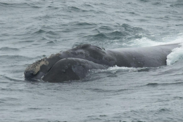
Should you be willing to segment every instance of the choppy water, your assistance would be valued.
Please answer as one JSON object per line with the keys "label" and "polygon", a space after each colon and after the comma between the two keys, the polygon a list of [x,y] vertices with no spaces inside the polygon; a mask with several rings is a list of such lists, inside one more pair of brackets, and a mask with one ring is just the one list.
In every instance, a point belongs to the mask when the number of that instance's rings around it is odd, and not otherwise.
{"label": "choppy water", "polygon": [[68,83],[58,83],[28,82],[24,81],[23,72],[27,65],[43,57],[60,51],[69,49],[78,44],[88,43],[100,46],[108,49],[128,47],[138,47],[163,44],[181,42],[183,41],[183,0],[87,0],[0,0],[0,89],[0,122],[38,121],[40,122],[53,121],[183,121],[183,63],[181,59],[183,50],[182,48],[176,49],[167,57],[167,62],[169,66],[154,68],[137,68],[113,67],[106,70],[93,71],[84,79],[80,81],[75,81]]}

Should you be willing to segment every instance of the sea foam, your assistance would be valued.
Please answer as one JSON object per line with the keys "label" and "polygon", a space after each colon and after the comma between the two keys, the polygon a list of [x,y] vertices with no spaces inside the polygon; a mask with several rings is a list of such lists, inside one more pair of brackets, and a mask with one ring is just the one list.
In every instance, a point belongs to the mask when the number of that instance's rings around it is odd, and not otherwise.
{"label": "sea foam", "polygon": [[172,50],[172,51],[167,57],[167,61],[166,59],[167,65],[171,65],[177,62],[178,61],[183,59],[183,34],[182,34],[178,37],[176,37],[178,38],[173,41],[175,43],[180,43],[180,47],[178,47]]}

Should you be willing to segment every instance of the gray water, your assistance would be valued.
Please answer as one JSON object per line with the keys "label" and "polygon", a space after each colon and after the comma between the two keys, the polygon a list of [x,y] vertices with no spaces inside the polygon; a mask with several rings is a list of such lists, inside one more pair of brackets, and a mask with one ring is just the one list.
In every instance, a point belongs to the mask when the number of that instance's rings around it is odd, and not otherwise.
{"label": "gray water", "polygon": [[86,78],[79,81],[72,81],[68,83],[29,82],[24,80],[23,72],[28,65],[39,59],[57,52],[69,49],[77,45],[86,43],[100,46],[107,49],[150,46],[183,41],[183,0],[86,0],[0,0],[0,94],[0,121],[5,122],[36,121],[40,122],[75,121],[159,121],[169,121],[173,122],[178,121],[183,121],[183,60],[178,60],[181,56],[181,51],[174,53],[168,60],[174,63],[168,66],[153,68],[137,68],[114,67],[104,70],[91,71]]}

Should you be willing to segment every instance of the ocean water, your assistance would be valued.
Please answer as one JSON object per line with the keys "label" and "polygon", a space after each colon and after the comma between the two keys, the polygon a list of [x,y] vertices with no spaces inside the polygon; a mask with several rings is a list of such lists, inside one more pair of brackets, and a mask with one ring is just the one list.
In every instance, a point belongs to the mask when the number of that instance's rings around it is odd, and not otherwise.
{"label": "ocean water", "polygon": [[112,67],[106,70],[99,70],[90,72],[86,78],[79,81],[74,81],[66,83],[29,82],[24,80],[23,72],[27,66],[37,60],[55,53],[69,49],[80,44],[93,44],[108,49],[131,47],[141,47],[150,46],[173,43],[183,43],[183,0],[85,0],[0,0],[0,96],[0,122],[27,122],[34,121],[38,122],[79,121],[83,122],[94,121],[108,122],[115,121],[119,122],[124,121],[130,122],[143,121],[165,121],[178,122],[183,121],[183,49],[182,47],[174,49],[167,57],[167,66],[152,68],[140,68]]}

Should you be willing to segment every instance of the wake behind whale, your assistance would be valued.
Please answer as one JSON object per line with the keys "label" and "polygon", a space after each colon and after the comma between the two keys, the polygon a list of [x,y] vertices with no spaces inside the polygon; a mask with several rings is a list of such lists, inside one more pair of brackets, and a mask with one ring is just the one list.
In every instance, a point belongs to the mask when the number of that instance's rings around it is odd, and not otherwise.
{"label": "wake behind whale", "polygon": [[126,67],[157,67],[165,65],[167,65],[166,61],[167,59],[167,55],[169,55],[172,51],[174,49],[180,46],[179,44],[171,44],[155,46],[150,47],[134,48],[125,48],[109,50],[104,49],[97,46],[92,45],[88,44],[84,44],[76,47],[72,49],[55,54],[54,54],[47,58],[44,58],[30,65],[26,68],[24,73],[25,77],[25,79],[30,80],[38,80],[42,79],[43,81],[54,82],[61,82],[73,80],[78,80],[84,78],[90,70],[95,69],[105,69],[113,66]]}

